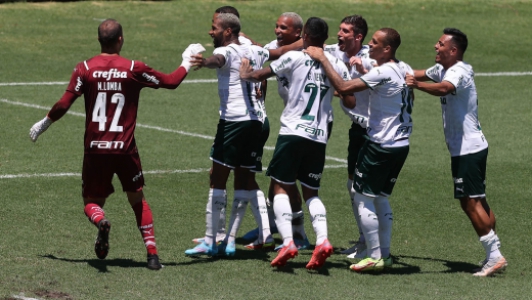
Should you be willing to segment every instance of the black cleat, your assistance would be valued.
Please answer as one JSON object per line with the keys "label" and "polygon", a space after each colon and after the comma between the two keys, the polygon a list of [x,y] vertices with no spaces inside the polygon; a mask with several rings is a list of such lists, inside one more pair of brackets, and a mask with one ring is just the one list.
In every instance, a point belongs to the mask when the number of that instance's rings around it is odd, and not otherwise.
{"label": "black cleat", "polygon": [[108,254],[109,250],[109,234],[111,226],[110,222],[106,219],[102,219],[98,224],[98,234],[97,239],[96,239],[94,248],[96,255],[99,259],[105,259]]}
{"label": "black cleat", "polygon": [[160,264],[158,255],[157,254],[147,255],[147,268],[153,270],[160,270],[163,266],[164,265]]}

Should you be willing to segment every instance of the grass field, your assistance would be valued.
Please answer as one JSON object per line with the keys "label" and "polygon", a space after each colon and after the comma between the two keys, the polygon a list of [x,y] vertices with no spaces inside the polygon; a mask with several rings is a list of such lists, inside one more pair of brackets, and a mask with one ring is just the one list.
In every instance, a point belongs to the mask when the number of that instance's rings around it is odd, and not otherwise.
{"label": "grass field", "polygon": [[[529,57],[532,43],[529,33],[532,1],[419,1],[415,0],[321,1],[196,1],[162,2],[99,2],[19,4],[0,4],[0,222],[3,233],[0,243],[0,299],[28,298],[45,299],[375,299],[532,299],[531,212],[532,160],[530,130],[532,89]],[[335,103],[336,117],[320,194],[327,208],[329,237],[336,251],[319,272],[309,272],[304,267],[313,252],[305,250],[282,270],[272,269],[269,264],[276,254],[246,251],[240,242],[234,259],[188,258],[182,252],[192,246],[191,239],[203,235],[205,228],[204,212],[208,188],[209,153],[218,120],[218,99],[215,81],[197,82],[201,79],[216,79],[214,70],[193,71],[176,91],[143,90],[136,133],[147,184],[145,193],[153,211],[159,253],[165,268],[156,273],[145,268],[145,252],[132,212],[116,179],[115,192],[109,199],[105,210],[113,225],[110,254],[106,260],[98,260],[92,251],[96,231],[83,214],[80,173],[83,151],[84,111],[82,98],[34,144],[28,138],[29,127],[42,118],[62,94],[75,64],[98,53],[97,26],[102,19],[113,17],[123,24],[125,40],[122,56],[143,61],[161,71],[170,72],[181,63],[181,53],[189,43],[201,42],[211,54],[213,47],[208,32],[213,11],[224,4],[239,8],[244,33],[264,44],[274,39],[273,28],[279,13],[295,10],[305,19],[312,16],[323,17],[329,24],[329,43],[335,43],[339,21],[348,14],[361,14],[367,19],[371,33],[382,27],[396,27],[403,39],[397,55],[417,70],[434,64],[433,47],[444,27],[456,27],[468,34],[470,42],[465,58],[475,68],[482,126],[489,143],[487,199],[497,216],[497,228],[509,266],[506,272],[493,278],[474,278],[470,272],[485,256],[474,230],[452,195],[449,154],[444,144],[439,99],[417,91],[413,116],[415,125],[410,154],[390,200],[395,213],[392,250],[396,263],[390,271],[378,276],[354,274],[347,269],[351,262],[339,252],[358,236],[345,186],[347,134],[350,123]],[[275,146],[282,104],[272,81],[267,104],[272,133],[266,146]],[[256,226],[250,212],[242,224],[241,235]],[[306,229],[313,244],[314,234],[307,213]],[[268,177],[259,174],[258,181],[264,190],[268,184]],[[264,162],[271,160],[272,150],[266,150]]]}

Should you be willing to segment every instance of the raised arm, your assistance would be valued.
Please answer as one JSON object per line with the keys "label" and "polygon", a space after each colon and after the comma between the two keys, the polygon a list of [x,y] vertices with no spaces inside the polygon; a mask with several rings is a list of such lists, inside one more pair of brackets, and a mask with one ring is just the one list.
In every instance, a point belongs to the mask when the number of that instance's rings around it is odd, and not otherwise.
{"label": "raised arm", "polygon": [[291,44],[280,47],[276,49],[268,49],[269,53],[269,60],[272,61],[277,59],[284,54],[290,51],[295,50],[301,49],[303,46],[303,39],[300,39],[295,42]]}
{"label": "raised arm", "polygon": [[344,81],[342,77],[336,72],[331,64],[325,55],[322,48],[318,47],[309,47],[304,51],[307,53],[315,60],[321,63],[324,68],[325,72],[332,84],[339,94],[350,94],[364,90],[369,87],[361,80],[359,78],[347,81]]}
{"label": "raised arm", "polygon": [[[439,83],[430,83],[419,81],[417,80],[420,70],[415,70],[413,76],[409,74],[406,75],[406,83],[408,87],[414,88],[435,96],[444,96],[451,93],[455,91],[455,86],[447,81],[443,81]],[[429,80],[426,76],[423,70],[423,76]]]}

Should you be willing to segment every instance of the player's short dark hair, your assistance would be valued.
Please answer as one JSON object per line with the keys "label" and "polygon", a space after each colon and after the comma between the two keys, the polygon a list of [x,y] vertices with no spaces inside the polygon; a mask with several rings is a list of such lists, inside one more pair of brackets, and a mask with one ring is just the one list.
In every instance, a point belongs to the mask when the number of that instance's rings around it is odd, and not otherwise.
{"label": "player's short dark hair", "polygon": [[223,30],[228,29],[226,28],[231,28],[232,34],[238,36],[241,29],[241,26],[240,21],[236,15],[231,13],[219,13],[216,18],[221,20],[221,25]]}
{"label": "player's short dark hair", "polygon": [[98,30],[98,39],[102,47],[106,47],[111,46],[118,42],[119,38],[123,36],[122,28],[121,24],[117,21],[113,19],[106,19],[99,25]]}
{"label": "player's short dark hair", "polygon": [[317,17],[310,17],[306,22],[304,26],[304,33],[312,40],[322,45],[328,37],[328,26],[326,22],[322,19]]}
{"label": "player's short dark hair", "polygon": [[229,6],[223,6],[216,9],[215,13],[228,13],[236,15],[239,19],[240,17],[238,10],[235,7]]}
{"label": "player's short dark hair", "polygon": [[463,53],[467,50],[468,42],[467,35],[458,29],[454,28],[445,28],[443,31],[444,34],[452,36],[451,40],[458,49]]}
{"label": "player's short dark hair", "polygon": [[368,32],[368,26],[366,21],[362,16],[358,15],[349,15],[351,16],[347,16],[342,19],[341,24],[343,23],[348,24],[353,26],[353,30],[355,34],[362,34],[362,43]]}
{"label": "player's short dark hair", "polygon": [[385,43],[384,47],[389,45],[392,49],[393,53],[395,53],[395,52],[400,45],[401,43],[401,39],[400,35],[395,29],[391,28],[382,28],[378,30],[385,33],[384,43]]}

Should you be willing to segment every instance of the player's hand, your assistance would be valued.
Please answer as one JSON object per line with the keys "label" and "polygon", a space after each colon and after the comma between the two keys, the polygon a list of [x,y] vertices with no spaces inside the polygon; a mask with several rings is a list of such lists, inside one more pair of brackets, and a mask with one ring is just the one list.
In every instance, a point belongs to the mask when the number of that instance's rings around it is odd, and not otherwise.
{"label": "player's hand", "polygon": [[413,88],[417,88],[417,81],[414,77],[414,76],[410,74],[406,74],[405,81],[406,85],[409,87]]}
{"label": "player's hand", "polygon": [[365,69],[362,63],[362,59],[359,57],[354,56],[350,58],[349,61],[350,66],[354,66],[356,69],[360,74],[365,74],[369,71],[366,69]]}
{"label": "player's hand", "polygon": [[202,55],[201,52],[200,54],[194,55],[191,56],[191,61],[190,59],[191,66],[195,66],[194,70],[198,70],[205,65],[205,60]]}
{"label": "player's hand", "polygon": [[245,58],[242,58],[240,67],[239,71],[241,79],[245,79],[249,78],[249,73],[253,72],[253,68],[251,67],[249,59]]}
{"label": "player's hand", "polygon": [[182,66],[186,68],[188,73],[191,66],[193,66],[192,62],[193,56],[200,54],[205,51],[205,49],[201,44],[197,43],[195,44],[191,44],[186,48],[182,54],[183,61],[182,62],[181,66]]}
{"label": "player's hand", "polygon": [[326,58],[324,53],[323,48],[320,47],[310,46],[304,50],[302,51],[308,54],[311,58],[318,61],[322,61]]}
{"label": "player's hand", "polygon": [[35,142],[39,136],[40,135],[45,131],[49,128],[48,127],[54,122],[47,116],[45,118],[40,121],[36,123],[31,127],[29,135],[32,142]]}

